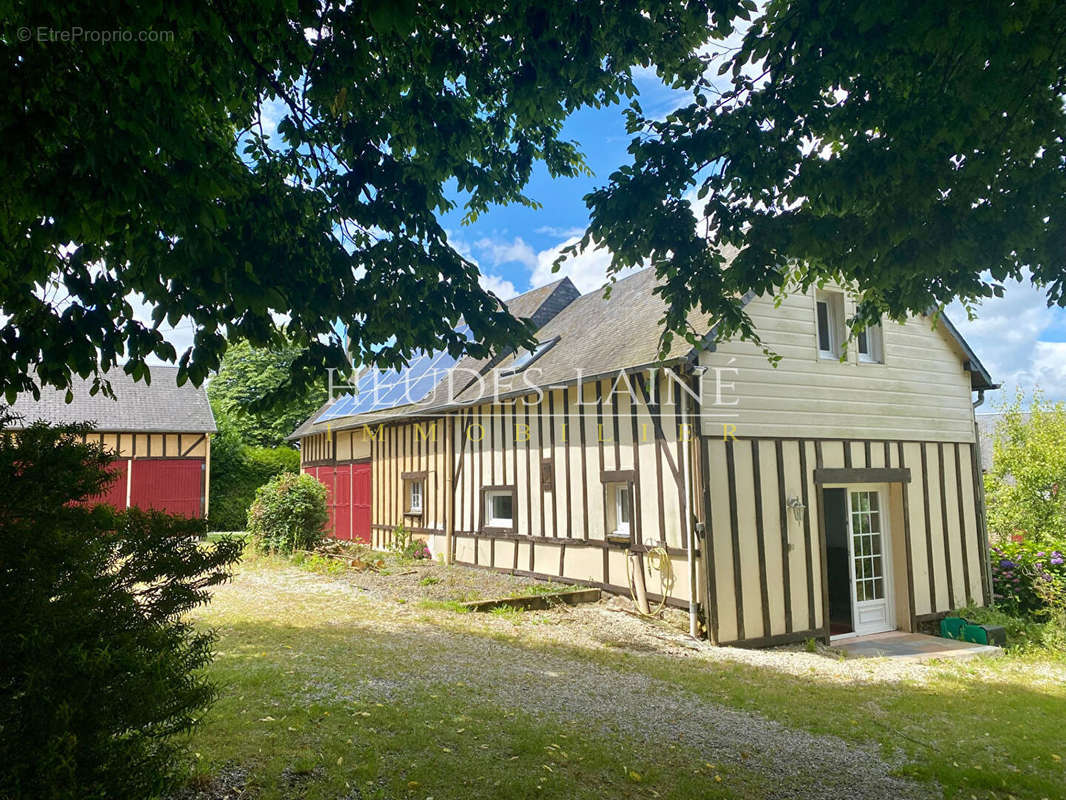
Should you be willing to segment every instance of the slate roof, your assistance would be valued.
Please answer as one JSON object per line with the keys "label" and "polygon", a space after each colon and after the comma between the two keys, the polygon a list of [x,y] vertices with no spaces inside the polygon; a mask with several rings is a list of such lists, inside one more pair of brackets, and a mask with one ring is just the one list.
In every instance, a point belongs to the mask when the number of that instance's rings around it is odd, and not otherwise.
{"label": "slate roof", "polygon": [[34,400],[31,394],[21,394],[11,408],[12,412],[22,417],[9,427],[19,429],[40,419],[55,424],[92,421],[100,432],[214,433],[217,429],[204,386],[196,388],[190,383],[177,386],[178,367],[151,366],[151,385],[134,381],[120,369],[111,370],[106,374],[116,398],[110,399],[102,394],[90,395],[92,381],[75,376],[72,389],[74,396],[71,403],[65,403],[65,392],[47,387],[42,388],[40,400]]}
{"label": "slate roof", "polygon": [[[683,337],[674,336],[669,350],[660,361],[659,347],[666,304],[662,297],[654,292],[657,282],[654,268],[647,268],[615,282],[608,297],[599,289],[580,296],[538,331],[537,338],[542,343],[558,338],[558,342],[518,375],[506,377],[500,374],[515,358],[514,354],[506,356],[480,383],[476,383],[456,397],[456,402],[463,405],[494,395],[498,380],[499,396],[530,391],[534,387],[546,387],[575,381],[580,369],[582,380],[661,363],[671,363],[687,357],[693,348]],[[709,316],[695,313],[688,318],[690,323],[701,337],[711,330],[713,323]]]}

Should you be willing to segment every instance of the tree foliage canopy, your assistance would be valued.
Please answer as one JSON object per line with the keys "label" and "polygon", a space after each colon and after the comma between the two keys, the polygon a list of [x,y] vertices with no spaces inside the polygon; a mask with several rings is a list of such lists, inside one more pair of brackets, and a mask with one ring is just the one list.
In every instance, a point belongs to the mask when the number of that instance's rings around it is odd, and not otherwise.
{"label": "tree foliage canopy", "polygon": [[[703,49],[706,71],[690,84],[694,99],[662,120],[648,119],[635,104],[629,111],[632,163],[612,174],[607,185],[587,197],[593,220],[579,248],[599,244],[612,250],[615,270],[650,261],[665,281],[669,325],[680,332],[689,307],[700,306],[720,318],[719,337],[739,333],[758,340],[739,299],[747,292],[772,293],[797,283],[805,288],[826,279],[857,284],[866,297],[852,322],[857,329],[885,313],[895,318],[941,306],[958,297],[968,302],[1002,292],[1002,281],[1031,273],[1053,303],[1065,305],[1066,202],[1066,5],[1052,0],[953,2],[949,0],[769,0],[744,34]],[[741,249],[726,269],[723,253]]]}
{"label": "tree foliage canopy", "polygon": [[[662,120],[648,119],[635,102],[630,111],[633,159],[588,198],[592,224],[579,246],[608,246],[616,269],[651,262],[664,280],[668,328],[683,332],[687,309],[698,305],[719,319],[717,334],[756,337],[739,297],[830,279],[855,284],[866,296],[852,324],[998,294],[1004,280],[1031,272],[1054,303],[1063,303],[1066,6],[1052,0],[953,2],[946,0],[767,0],[651,0],[546,4],[533,0],[429,5],[412,0],[175,3],[37,4],[16,0],[0,45],[12,89],[0,101],[5,199],[0,206],[0,387],[9,393],[123,361],[140,378],[148,354],[179,360],[184,375],[199,383],[219,364],[228,340],[274,345],[284,327],[300,348],[285,389],[300,390],[346,360],[333,323],[344,321],[357,362],[396,367],[418,348],[468,349],[474,355],[528,341],[530,333],[477,284],[477,267],[452,249],[438,217],[461,201],[471,219],[495,203],[536,203],[522,191],[538,161],[557,177],[585,169],[576,143],[560,138],[563,120],[578,107],[633,99],[632,66],[655,65],[666,82],[692,92],[692,101]],[[73,29],[173,32],[170,40],[101,43],[46,35]],[[193,347],[178,355],[156,327],[137,322],[136,302],[154,308],[153,320],[195,327]],[[273,136],[262,121],[265,100],[284,109]],[[452,331],[461,315],[472,325],[473,344]],[[740,250],[726,270],[722,251]]]}
{"label": "tree foliage canopy", "polygon": [[217,417],[225,417],[244,443],[254,446],[273,447],[285,445],[287,437],[325,401],[327,391],[325,382],[312,386],[304,393],[281,400],[267,413],[254,411],[257,401],[274,393],[288,381],[292,363],[300,356],[300,347],[287,339],[275,346],[257,348],[242,340],[229,345],[223,357],[219,371],[209,382],[207,391]]}
{"label": "tree foliage canopy", "polygon": [[[740,0],[641,0],[546,4],[532,0],[429,5],[411,0],[171,3],[33,3],[17,0],[7,8],[0,48],[9,87],[0,100],[0,170],[6,179],[0,211],[0,387],[10,395],[39,381],[65,387],[71,370],[83,375],[128,360],[127,371],[142,378],[149,354],[180,362],[183,376],[198,383],[219,366],[228,339],[272,345],[283,326],[302,349],[291,365],[291,388],[300,389],[346,361],[333,322],[346,323],[357,362],[396,366],[418,348],[442,347],[482,354],[495,347],[529,342],[531,332],[478,286],[478,268],[451,248],[437,215],[453,207],[448,190],[455,188],[472,218],[494,203],[534,203],[522,191],[537,161],[555,175],[574,175],[585,167],[576,144],[559,138],[565,116],[581,106],[607,104],[635,94],[630,67],[657,63],[665,75],[692,79],[699,66],[692,53],[707,35],[708,17],[727,23]],[[164,321],[195,326],[194,345],[179,355],[156,327]],[[65,40],[50,33],[76,30],[133,32],[132,41]],[[262,123],[262,103],[275,100],[285,109],[274,137]],[[154,325],[136,320],[136,301],[152,306]],[[452,330],[462,315],[473,330],[472,345]],[[139,31],[172,32],[168,41],[139,41]]]}
{"label": "tree foliage canopy", "polygon": [[993,466],[985,476],[988,523],[993,534],[1003,542],[1016,535],[1041,545],[1066,543],[1066,404],[1051,404],[1038,394],[1027,411],[1023,409],[1020,393],[1009,406],[1005,406],[995,432]]}

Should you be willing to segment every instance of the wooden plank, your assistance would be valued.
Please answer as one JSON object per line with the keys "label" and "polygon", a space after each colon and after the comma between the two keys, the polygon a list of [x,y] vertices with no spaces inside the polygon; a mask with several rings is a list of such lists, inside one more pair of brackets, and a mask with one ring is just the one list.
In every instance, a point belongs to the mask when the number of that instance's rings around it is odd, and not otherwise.
{"label": "wooden plank", "polygon": [[739,639],[745,639],[744,615],[743,580],[741,569],[740,543],[736,489],[735,460],[734,453],[734,441],[730,439],[725,443],[727,478],[729,501],[730,530],[732,545],[734,588],[736,607],[736,625]]}
{"label": "wooden plank", "polygon": [[942,537],[944,548],[945,565],[948,583],[949,609],[957,608],[954,582],[950,536],[948,525],[947,496],[945,485],[945,472],[943,443],[937,443],[941,517],[942,523]]}
{"label": "wooden plank", "polygon": [[598,602],[601,598],[602,590],[598,588],[578,589],[549,594],[541,594],[473,601],[461,603],[462,606],[477,612],[484,612],[506,607],[522,610],[542,610],[549,609],[558,604],[573,605]]}
{"label": "wooden plank", "polygon": [[[825,523],[824,493],[816,489],[818,509],[818,530],[820,553],[820,571],[822,594],[822,607],[823,633],[824,639],[828,642],[830,634],[829,601],[828,592],[828,568],[827,539]],[[815,441],[816,471],[822,468],[823,458],[821,441]]]}
{"label": "wooden plank", "polygon": [[793,630],[791,582],[790,547],[788,531],[788,511],[785,486],[783,444],[778,439],[774,444],[777,479],[778,502],[782,556],[782,580],[784,603],[785,631],[789,635]]}
{"label": "wooden plank", "polygon": [[973,599],[970,594],[971,578],[969,563],[965,506],[963,494],[959,444],[954,442],[954,454],[955,476],[957,495],[957,502],[959,517],[959,526],[962,563],[964,582],[963,601],[967,603]]}
{"label": "wooden plank", "polygon": [[580,436],[579,441],[580,450],[582,505],[582,537],[586,542],[589,538],[589,502],[588,493],[589,475],[587,459],[587,433],[586,429],[587,421],[585,410],[585,384],[579,382],[577,386]]}
{"label": "wooden plank", "polygon": [[[846,467],[842,469],[836,468],[819,468],[815,470],[814,479],[816,484],[845,484],[911,482],[910,470],[903,468],[858,468]],[[851,448],[845,448],[845,455],[849,452]]]}
{"label": "wooden plank", "polygon": [[751,442],[752,474],[754,493],[755,528],[758,557],[759,584],[761,604],[761,612],[764,636],[769,636],[772,632],[770,618],[767,568],[765,533],[762,502],[761,469],[759,447],[759,442]]}
{"label": "wooden plank", "polygon": [[[912,533],[910,519],[909,485],[905,482],[901,487],[906,566],[910,623],[910,628],[912,632],[916,630],[915,619],[915,584],[912,548]],[[897,442],[897,451],[899,467],[905,467],[905,459],[903,443]]]}
{"label": "wooden plank", "polygon": [[710,464],[709,441],[700,436],[697,440],[697,446],[701,455],[701,461],[699,475],[703,499],[703,541],[701,548],[705,586],[705,599],[709,638],[711,642],[717,644],[719,640],[719,630],[714,548],[712,506],[710,487]]}
{"label": "wooden plank", "polygon": [[562,441],[564,458],[565,500],[566,526],[566,538],[573,538],[572,521],[573,523],[571,474],[570,441],[572,432],[568,430],[571,419],[571,411],[569,397],[569,387],[562,389],[563,422],[562,427]]}
{"label": "wooden plank", "polygon": [[937,600],[935,566],[933,558],[933,552],[932,533],[930,515],[928,462],[926,444],[922,442],[920,446],[923,496],[925,535],[928,579],[930,596],[930,607],[934,613],[937,609],[938,604]]}
{"label": "wooden plank", "polygon": [[808,627],[815,628],[816,616],[814,577],[813,571],[814,559],[814,542],[810,523],[811,507],[811,499],[809,495],[809,479],[807,469],[807,443],[800,439],[799,446],[800,471],[802,480],[801,491],[804,513],[803,524],[808,610]]}

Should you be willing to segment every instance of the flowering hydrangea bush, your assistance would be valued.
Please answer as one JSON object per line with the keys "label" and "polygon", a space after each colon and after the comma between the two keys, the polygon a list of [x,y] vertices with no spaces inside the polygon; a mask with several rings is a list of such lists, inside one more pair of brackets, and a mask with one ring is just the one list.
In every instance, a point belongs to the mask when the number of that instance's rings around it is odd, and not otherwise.
{"label": "flowering hydrangea bush", "polygon": [[404,549],[403,554],[405,557],[415,559],[427,559],[431,558],[431,554],[427,544],[423,540],[417,539],[412,539]]}
{"label": "flowering hydrangea bush", "polygon": [[1024,541],[1012,541],[991,547],[991,562],[994,600],[997,605],[1010,613],[1035,615],[1049,613],[1066,608],[1066,541],[1050,545]]}

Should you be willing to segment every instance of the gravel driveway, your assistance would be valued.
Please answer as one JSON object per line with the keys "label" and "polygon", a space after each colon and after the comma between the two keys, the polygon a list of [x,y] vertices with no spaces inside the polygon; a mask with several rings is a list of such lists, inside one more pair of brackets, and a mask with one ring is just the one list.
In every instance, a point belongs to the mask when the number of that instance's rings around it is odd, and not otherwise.
{"label": "gravel driveway", "polygon": [[[403,703],[406,697],[430,691],[469,691],[481,702],[555,720],[605,736],[657,747],[676,745],[693,749],[703,761],[754,770],[767,779],[770,798],[919,798],[940,796],[930,787],[891,775],[898,765],[886,761],[879,750],[789,728],[760,715],[718,705],[685,690],[636,671],[617,670],[551,645],[672,653],[679,657],[706,660],[708,670],[727,660],[762,662],[795,674],[818,669],[820,677],[855,683],[857,703],[863,680],[872,679],[870,667],[797,650],[755,652],[706,647],[686,641],[674,627],[662,623],[650,624],[616,608],[622,604],[618,599],[590,606],[523,613],[518,623],[503,616],[430,611],[396,599],[394,585],[378,594],[362,576],[355,581],[287,568],[247,571],[234,584],[220,589],[220,601],[236,591],[258,613],[270,615],[272,602],[295,597],[313,600],[318,622],[357,638],[366,634],[381,634],[382,657],[404,667],[389,681],[378,678],[338,684],[325,675],[307,675],[305,701],[340,700],[354,703],[383,700]],[[889,668],[889,677],[919,677],[922,667]]]}

